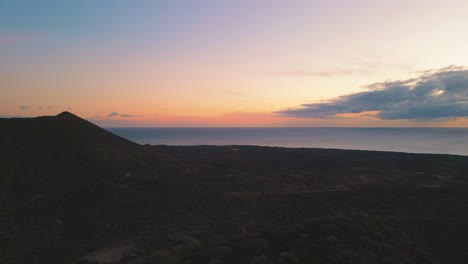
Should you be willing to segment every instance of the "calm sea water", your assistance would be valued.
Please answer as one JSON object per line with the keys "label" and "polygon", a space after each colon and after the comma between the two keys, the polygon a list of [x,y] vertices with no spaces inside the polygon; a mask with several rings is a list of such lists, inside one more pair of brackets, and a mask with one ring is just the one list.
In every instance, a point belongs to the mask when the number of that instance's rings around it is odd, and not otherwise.
{"label": "calm sea water", "polygon": [[434,153],[468,155],[468,128],[108,128],[109,131],[140,144],[163,145],[247,145],[293,147],[350,149],[392,151],[416,153]]}

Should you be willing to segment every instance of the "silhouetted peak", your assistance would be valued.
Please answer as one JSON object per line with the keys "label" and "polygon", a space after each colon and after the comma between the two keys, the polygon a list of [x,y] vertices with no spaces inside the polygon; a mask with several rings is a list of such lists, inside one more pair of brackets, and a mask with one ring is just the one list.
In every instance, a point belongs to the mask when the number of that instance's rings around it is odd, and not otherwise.
{"label": "silhouetted peak", "polygon": [[63,112],[55,116],[43,116],[32,118],[5,119],[0,122],[0,149],[7,154],[16,153],[20,157],[25,156],[46,162],[52,162],[59,157],[63,160],[77,160],[76,162],[86,160],[109,161],[113,162],[118,161],[126,162],[127,160],[131,160],[131,155],[141,152],[138,144],[127,140],[99,127],[92,123],[69,112]]}
{"label": "silhouetted peak", "polygon": [[67,111],[65,111],[57,115],[57,117],[64,118],[75,118],[82,119],[77,116]]}
{"label": "silhouetted peak", "polygon": [[66,111],[63,112],[52,118],[59,122],[64,123],[62,122],[69,124],[73,124],[81,126],[86,126],[93,125],[94,128],[98,128],[98,127],[86,120],[70,112]]}

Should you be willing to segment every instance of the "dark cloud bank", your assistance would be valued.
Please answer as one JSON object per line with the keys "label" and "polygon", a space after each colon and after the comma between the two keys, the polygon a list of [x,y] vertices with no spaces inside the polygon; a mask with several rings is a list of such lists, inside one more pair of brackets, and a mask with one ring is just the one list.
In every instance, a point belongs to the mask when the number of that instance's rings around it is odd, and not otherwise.
{"label": "dark cloud bank", "polygon": [[368,86],[368,91],[361,92],[338,97],[321,103],[304,104],[296,108],[291,108],[279,111],[276,113],[286,116],[309,118],[325,118],[345,113],[360,113],[370,111],[380,111],[375,116],[381,119],[391,120],[400,119],[411,119],[418,120],[441,118],[468,117],[468,68],[456,66],[451,66],[437,71],[427,71],[417,78],[406,80],[392,81],[372,84]]}

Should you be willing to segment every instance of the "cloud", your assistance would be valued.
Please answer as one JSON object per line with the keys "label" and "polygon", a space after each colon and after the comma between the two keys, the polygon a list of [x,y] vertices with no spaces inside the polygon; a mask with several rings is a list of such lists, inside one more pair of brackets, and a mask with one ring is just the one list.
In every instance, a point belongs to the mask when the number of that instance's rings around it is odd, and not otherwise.
{"label": "cloud", "polygon": [[50,110],[55,108],[52,106],[45,106],[39,105],[35,107],[27,105],[20,105],[19,108],[21,110],[25,110],[36,109],[45,110],[43,109]]}
{"label": "cloud", "polygon": [[385,71],[391,69],[414,69],[409,65],[399,61],[385,60],[378,56],[353,56],[355,57],[346,59],[341,63],[342,67],[316,70],[312,70],[304,68],[300,68],[276,71],[262,72],[266,74],[289,77],[297,77],[301,78],[312,77],[328,78],[339,77],[344,77],[354,75],[367,75],[376,72]]}
{"label": "cloud", "polygon": [[54,107],[50,106],[44,106],[40,105],[36,107],[39,109],[54,109]]}
{"label": "cloud", "polygon": [[325,78],[337,76],[343,76],[357,74],[363,74],[368,73],[371,71],[370,70],[362,68],[358,69],[340,69],[328,71],[310,71],[303,69],[299,69],[284,71],[279,71],[267,72],[267,74],[278,75],[292,77],[325,77]]}
{"label": "cloud", "polygon": [[108,117],[114,117],[119,116],[121,115],[117,112],[113,112],[109,114]]}
{"label": "cloud", "polygon": [[136,117],[141,117],[141,115],[137,115],[126,113],[121,114],[117,112],[113,111],[115,112],[110,113],[107,117],[111,118],[114,117],[133,118]]}
{"label": "cloud", "polygon": [[326,101],[319,103],[304,104],[298,107],[281,110],[275,113],[285,116],[289,116],[307,118],[327,118],[336,116],[342,114],[374,112],[373,116],[381,119],[390,120],[402,119],[417,120],[443,118],[468,117],[468,68],[457,66],[451,66],[435,71],[428,71],[422,72],[420,76],[413,79],[381,82],[372,84],[366,87],[367,91],[342,96]]}
{"label": "cloud", "polygon": [[24,105],[20,105],[19,108],[21,110],[28,110],[32,108],[31,106]]}
{"label": "cloud", "polygon": [[125,113],[120,115],[122,117],[132,118],[135,117],[141,117],[141,115],[137,115]]}

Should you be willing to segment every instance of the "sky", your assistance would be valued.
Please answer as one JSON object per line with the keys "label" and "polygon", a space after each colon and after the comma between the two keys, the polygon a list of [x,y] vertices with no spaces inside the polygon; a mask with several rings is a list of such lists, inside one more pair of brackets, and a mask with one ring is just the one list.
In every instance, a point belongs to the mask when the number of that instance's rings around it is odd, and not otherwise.
{"label": "sky", "polygon": [[0,117],[25,117],[57,114],[63,111],[69,111],[102,126],[111,127],[209,127],[230,126],[261,127],[265,126],[426,127],[468,127],[468,32],[468,0],[400,0],[386,1],[364,0],[213,0],[157,1],[88,0],[74,1],[48,0],[0,0]]}

